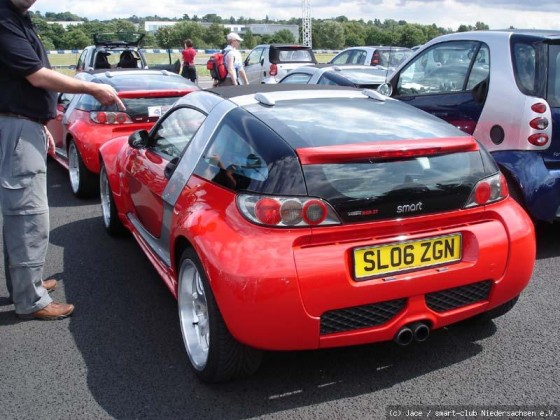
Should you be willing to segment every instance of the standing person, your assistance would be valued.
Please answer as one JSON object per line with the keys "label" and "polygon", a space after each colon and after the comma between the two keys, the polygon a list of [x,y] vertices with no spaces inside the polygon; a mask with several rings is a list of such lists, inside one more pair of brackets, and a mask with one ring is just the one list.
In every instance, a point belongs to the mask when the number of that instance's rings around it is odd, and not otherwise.
{"label": "standing person", "polygon": [[237,33],[231,32],[226,37],[228,45],[224,50],[225,64],[228,71],[228,74],[224,80],[218,86],[222,86],[239,85],[241,80],[245,84],[249,84],[248,79],[243,66],[243,61],[240,53],[238,49],[243,40]]}
{"label": "standing person", "polygon": [[191,82],[195,83],[197,78],[197,74],[195,64],[195,58],[197,51],[193,48],[193,44],[191,39],[186,39],[184,42],[185,49],[182,51],[183,63],[183,67],[181,75],[185,78],[189,79]]}
{"label": "standing person", "polygon": [[46,183],[46,158],[48,150],[54,150],[54,141],[46,126],[47,121],[55,117],[57,92],[92,94],[102,105],[116,105],[124,110],[124,106],[111,86],[78,80],[51,70],[45,49],[34,30],[28,10],[37,0],[0,0],[0,204],[3,220],[3,245],[7,288],[15,307],[15,312],[20,318],[49,320],[62,319],[72,314],[74,306],[70,304],[53,302],[47,290],[56,287],[56,280],[42,281],[43,270],[49,239],[49,213]]}

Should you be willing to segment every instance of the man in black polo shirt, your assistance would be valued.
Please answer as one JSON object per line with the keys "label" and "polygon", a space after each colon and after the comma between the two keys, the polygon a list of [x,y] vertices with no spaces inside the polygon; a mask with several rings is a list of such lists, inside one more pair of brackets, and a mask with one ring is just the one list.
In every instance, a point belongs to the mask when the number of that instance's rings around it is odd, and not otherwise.
{"label": "man in black polo shirt", "polygon": [[54,149],[54,142],[45,125],[48,120],[56,116],[56,92],[81,93],[91,94],[103,105],[117,104],[120,108],[125,109],[114,89],[109,85],[86,82],[66,76],[51,70],[46,52],[33,28],[28,10],[37,0],[0,0],[0,203],[3,221],[3,243],[6,279],[8,290],[18,316],[25,319],[42,319],[49,320],[62,319],[72,314],[74,305],[54,302],[47,293],[56,287],[56,280],[42,281],[43,269],[49,238],[49,218],[46,188],[46,157],[48,149]]}

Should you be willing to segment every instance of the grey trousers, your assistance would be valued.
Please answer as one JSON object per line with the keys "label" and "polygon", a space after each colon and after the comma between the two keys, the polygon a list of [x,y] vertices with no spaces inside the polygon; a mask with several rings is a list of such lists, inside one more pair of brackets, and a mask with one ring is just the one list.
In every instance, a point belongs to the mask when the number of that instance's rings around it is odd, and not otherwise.
{"label": "grey trousers", "polygon": [[15,117],[0,115],[0,203],[3,221],[3,244],[6,284],[18,314],[28,314],[46,307],[52,300],[42,285],[43,270],[49,238],[49,214],[46,184],[46,159],[47,141],[44,127],[39,123]]}

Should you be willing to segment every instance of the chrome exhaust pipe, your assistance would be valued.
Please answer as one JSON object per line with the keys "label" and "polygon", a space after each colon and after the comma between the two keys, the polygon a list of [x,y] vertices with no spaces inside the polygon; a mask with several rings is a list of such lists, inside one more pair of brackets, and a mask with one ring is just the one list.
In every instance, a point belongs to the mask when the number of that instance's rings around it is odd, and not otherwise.
{"label": "chrome exhaust pipe", "polygon": [[413,334],[414,339],[418,342],[422,342],[427,340],[430,334],[430,329],[428,325],[426,323],[422,322],[416,322],[411,325],[410,328]]}
{"label": "chrome exhaust pipe", "polygon": [[398,344],[402,346],[405,346],[411,344],[414,338],[414,334],[412,330],[408,327],[404,326],[397,332],[394,338],[394,341]]}

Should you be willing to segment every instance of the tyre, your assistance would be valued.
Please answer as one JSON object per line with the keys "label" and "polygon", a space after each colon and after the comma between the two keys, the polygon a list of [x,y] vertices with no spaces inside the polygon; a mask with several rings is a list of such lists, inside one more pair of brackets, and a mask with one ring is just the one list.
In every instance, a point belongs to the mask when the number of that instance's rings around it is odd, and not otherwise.
{"label": "tyre", "polygon": [[105,229],[112,236],[123,234],[126,230],[118,216],[116,207],[105,167],[103,164],[101,168],[99,180],[100,199],[102,212],[102,217]]}
{"label": "tyre", "polygon": [[74,141],[70,141],[68,149],[68,165],[70,184],[72,191],[76,197],[85,198],[94,196],[97,191],[97,175],[88,170],[83,161]]}
{"label": "tyre", "polygon": [[232,379],[251,375],[258,370],[262,360],[262,352],[244,345],[235,340],[229,332],[222,317],[199,259],[195,252],[190,248],[183,252],[179,265],[178,292],[178,305],[180,325],[185,348],[192,368],[200,380],[211,383],[224,382]]}

